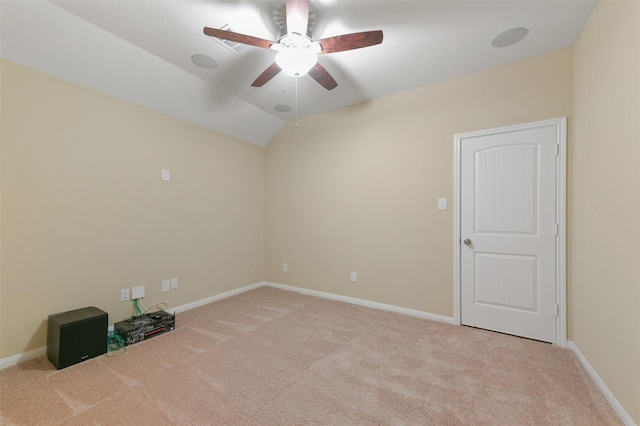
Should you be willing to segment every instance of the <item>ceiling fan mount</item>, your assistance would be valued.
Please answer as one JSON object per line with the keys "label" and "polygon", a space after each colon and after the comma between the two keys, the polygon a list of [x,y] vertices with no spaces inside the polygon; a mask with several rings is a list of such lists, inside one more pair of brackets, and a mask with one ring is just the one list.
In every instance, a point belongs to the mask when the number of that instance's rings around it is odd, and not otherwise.
{"label": "ceiling fan mount", "polygon": [[329,73],[318,61],[318,55],[351,50],[381,44],[384,35],[381,30],[370,31],[340,35],[314,41],[308,29],[309,17],[309,0],[286,0],[286,32],[283,36],[279,37],[277,42],[220,29],[205,27],[203,31],[206,35],[253,46],[277,51],[275,62],[270,66],[252,83],[252,87],[261,87],[277,75],[282,70],[296,78],[308,74],[328,91],[337,87],[337,83]]}

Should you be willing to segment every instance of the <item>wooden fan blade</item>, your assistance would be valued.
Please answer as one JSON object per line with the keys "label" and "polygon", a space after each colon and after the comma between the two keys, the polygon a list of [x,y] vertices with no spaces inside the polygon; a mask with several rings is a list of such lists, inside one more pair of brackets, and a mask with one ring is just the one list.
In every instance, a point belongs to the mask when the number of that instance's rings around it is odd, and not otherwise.
{"label": "wooden fan blade", "polygon": [[322,48],[321,53],[330,53],[356,49],[379,44],[383,41],[383,33],[380,29],[374,31],[370,31],[341,35],[319,40],[318,41]]}
{"label": "wooden fan blade", "polygon": [[272,45],[277,43],[271,41],[260,38],[242,34],[229,31],[206,27],[203,30],[206,35],[218,38],[222,40],[226,40],[258,47],[268,49]]}
{"label": "wooden fan blade", "polygon": [[309,0],[287,0],[286,4],[285,15],[286,19],[287,33],[296,33],[306,37],[308,23],[309,11]]}
{"label": "wooden fan blade", "polygon": [[318,62],[311,69],[308,74],[321,85],[328,90],[334,89],[338,84],[324,67]]}
{"label": "wooden fan blade", "polygon": [[275,62],[265,70],[250,86],[257,87],[261,87],[270,80],[278,74],[282,70]]}

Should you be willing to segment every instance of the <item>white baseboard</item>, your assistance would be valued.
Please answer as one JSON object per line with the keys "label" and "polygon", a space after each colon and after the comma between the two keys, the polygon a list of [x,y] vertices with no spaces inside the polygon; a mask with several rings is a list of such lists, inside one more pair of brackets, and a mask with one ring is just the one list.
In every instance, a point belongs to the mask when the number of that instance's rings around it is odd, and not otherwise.
{"label": "white baseboard", "polygon": [[567,348],[574,352],[576,356],[589,375],[623,422],[627,426],[636,426],[636,424],[612,393],[578,348],[575,343],[571,341],[567,341]]}
{"label": "white baseboard", "polygon": [[[250,290],[264,286],[266,282],[260,282],[255,284],[249,285],[213,296],[173,308],[169,310],[172,313],[183,312],[213,302],[239,294],[243,293]],[[0,359],[0,370],[16,365],[22,362],[42,356],[46,354],[46,346],[44,346],[39,348],[5,358]],[[113,325],[108,328],[109,333],[113,331]]]}
{"label": "white baseboard", "polygon": [[0,359],[0,370],[4,369],[35,358],[42,356],[46,354],[46,346],[39,348],[22,353],[17,354],[6,358]]}
{"label": "white baseboard", "polygon": [[210,303],[230,297],[239,294],[264,286],[267,283],[263,282],[253,284],[249,285],[206,298],[189,303],[170,309],[169,312],[174,314],[182,312],[202,306]]}
{"label": "white baseboard", "polygon": [[450,317],[432,313],[385,304],[331,293],[313,290],[270,282],[266,282],[264,285],[280,289],[318,297],[344,302],[367,307],[394,312],[416,317],[457,325],[453,317]]}

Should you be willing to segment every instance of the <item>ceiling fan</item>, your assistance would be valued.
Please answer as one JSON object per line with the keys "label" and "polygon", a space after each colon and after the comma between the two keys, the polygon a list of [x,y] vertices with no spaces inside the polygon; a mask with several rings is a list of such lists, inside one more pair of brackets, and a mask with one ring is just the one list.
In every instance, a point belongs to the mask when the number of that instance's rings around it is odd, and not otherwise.
{"label": "ceiling fan", "polygon": [[379,44],[383,41],[383,34],[381,30],[352,33],[315,40],[308,34],[309,0],[286,0],[286,34],[276,42],[230,31],[205,27],[204,34],[221,39],[277,51],[275,62],[270,66],[252,83],[252,87],[260,87],[272,79],[282,70],[296,78],[308,74],[321,85],[328,90],[334,89],[338,84],[325,68],[317,60],[317,55],[351,50]]}

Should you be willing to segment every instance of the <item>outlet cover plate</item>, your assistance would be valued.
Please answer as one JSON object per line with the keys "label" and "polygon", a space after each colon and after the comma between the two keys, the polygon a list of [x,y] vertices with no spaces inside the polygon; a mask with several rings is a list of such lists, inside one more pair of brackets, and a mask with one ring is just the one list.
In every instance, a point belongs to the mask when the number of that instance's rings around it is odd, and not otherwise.
{"label": "outlet cover plate", "polygon": [[130,290],[132,290],[132,299],[139,299],[144,298],[145,293],[145,289],[144,286],[137,286],[139,287],[134,287]]}

